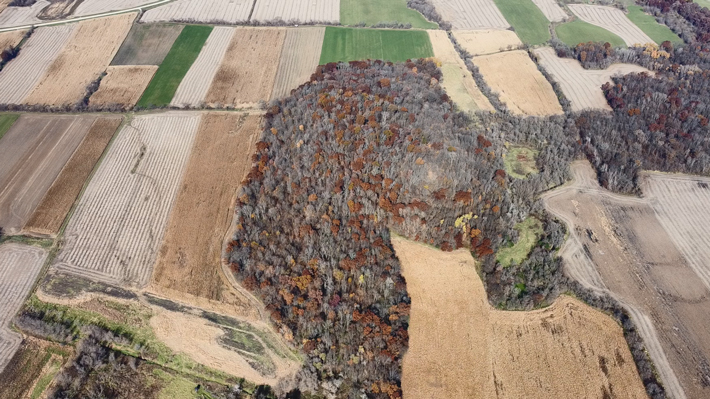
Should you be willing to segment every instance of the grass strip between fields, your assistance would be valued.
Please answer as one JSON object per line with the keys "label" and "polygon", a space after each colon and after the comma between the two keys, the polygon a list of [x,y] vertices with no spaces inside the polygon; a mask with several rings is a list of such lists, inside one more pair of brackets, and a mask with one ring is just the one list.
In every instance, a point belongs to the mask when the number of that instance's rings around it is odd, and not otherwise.
{"label": "grass strip between fields", "polygon": [[156,72],[153,78],[144,92],[137,104],[138,107],[159,106],[168,105],[171,101],[180,83],[199,54],[212,30],[213,26],[204,26],[189,25],[185,26]]}
{"label": "grass strip between fields", "polygon": [[0,140],[4,135],[12,126],[19,117],[19,114],[0,114]]}
{"label": "grass strip between fields", "polygon": [[664,25],[658,23],[654,17],[644,12],[641,6],[632,5],[627,7],[628,11],[627,17],[645,33],[658,44],[660,44],[665,41],[669,41],[675,43],[683,43],[683,40],[674,33],[671,29]]}
{"label": "grass strip between fields", "polygon": [[596,42],[609,42],[613,47],[621,46],[625,46],[625,41],[618,36],[604,29],[577,19],[571,22],[559,25],[555,29],[558,38],[571,47],[576,47],[579,43]]}
{"label": "grass strip between fields", "polygon": [[438,29],[438,24],[427,21],[425,17],[417,11],[407,7],[407,0],[389,0],[385,1],[377,0],[341,0],[340,5],[340,21],[342,25],[356,25],[362,23],[371,26],[381,23],[392,23],[411,24],[412,28],[429,29]]}
{"label": "grass strip between fields", "polygon": [[496,260],[505,267],[509,267],[514,262],[518,264],[522,263],[526,258],[536,243],[539,237],[542,233],[542,225],[540,221],[533,217],[529,217],[514,227],[519,233],[518,241],[514,245],[506,247],[501,247],[496,255]]}
{"label": "grass strip between fields", "polygon": [[331,62],[377,59],[395,62],[401,62],[410,59],[433,57],[433,49],[426,31],[364,29],[332,27],[327,27],[321,53],[320,64],[325,64]]}
{"label": "grass strip between fields", "polygon": [[530,0],[494,0],[495,4],[513,28],[522,42],[532,45],[537,45],[547,42],[551,37],[549,30],[549,22],[540,9]]}

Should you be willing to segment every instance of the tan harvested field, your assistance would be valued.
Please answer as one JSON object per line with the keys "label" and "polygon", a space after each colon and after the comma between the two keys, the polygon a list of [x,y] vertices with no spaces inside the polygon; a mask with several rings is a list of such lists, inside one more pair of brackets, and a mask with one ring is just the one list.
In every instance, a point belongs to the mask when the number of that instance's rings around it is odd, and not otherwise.
{"label": "tan harvested field", "polygon": [[28,7],[6,7],[0,14],[0,28],[18,26],[44,22],[36,16],[43,10],[43,9],[51,4],[48,0],[40,0]]}
{"label": "tan harvested field", "polygon": [[110,11],[122,10],[136,7],[156,1],[154,0],[82,0],[78,5],[73,15],[78,16],[97,14]]}
{"label": "tan harvested field", "polygon": [[72,104],[83,99],[86,93],[86,87],[93,81],[107,68],[130,29],[136,13],[128,13],[102,18],[85,20],[79,23],[71,38],[59,55],[49,67],[44,77],[24,101],[28,104],[45,104],[58,106],[68,104]]}
{"label": "tan harvested field", "polygon": [[5,66],[0,73],[0,104],[20,104],[38,83],[61,50],[69,40],[76,25],[61,25],[57,26],[38,28],[23,45],[19,55]]}
{"label": "tan harvested field", "polygon": [[402,384],[404,399],[427,398],[471,399],[484,398],[600,398],[613,392],[615,397],[632,398],[645,398],[646,394],[620,327],[613,319],[570,297],[560,297],[549,308],[528,312],[504,312],[491,308],[471,254],[466,250],[443,252],[428,246],[395,237],[392,244],[402,265],[402,270],[412,302],[409,331],[409,349],[403,360]]}
{"label": "tan harvested field", "polygon": [[0,52],[11,48],[15,48],[20,43],[24,36],[27,32],[27,30],[14,30],[16,31],[4,32],[0,33]]}
{"label": "tan harvested field", "polygon": [[570,16],[560,6],[556,0],[532,0],[535,5],[540,9],[547,19],[551,22],[560,22],[565,20]]}
{"label": "tan harvested field", "polygon": [[57,270],[70,273],[97,281],[115,285],[144,287],[149,281],[157,252],[160,246],[169,214],[174,202],[200,120],[200,114],[171,112],[134,117],[118,134],[84,192],[65,230],[65,243],[53,266]]}
{"label": "tan harvested field", "polygon": [[319,63],[322,46],[325,32],[325,28],[321,27],[304,27],[306,28],[292,29],[287,30],[279,61],[273,90],[271,94],[271,99],[281,98],[289,95],[292,90],[309,81]]}
{"label": "tan harvested field", "polygon": [[607,6],[583,4],[569,4],[568,7],[575,15],[585,22],[598,26],[611,32],[617,35],[624,40],[627,45],[656,43],[630,20],[626,16],[623,11],[617,8]]}
{"label": "tan harvested field", "polygon": [[99,88],[90,98],[89,105],[96,106],[105,106],[113,104],[117,104],[123,107],[128,107],[133,106],[137,102],[158,68],[157,66],[149,65],[141,65],[139,66],[109,66],[106,71],[107,75],[102,79]]}
{"label": "tan harvested field", "polygon": [[136,23],[132,27],[112,61],[110,65],[129,65],[133,66],[140,65],[160,65],[183,29],[184,25],[155,23],[151,24],[142,24]]}
{"label": "tan harvested field", "polygon": [[170,104],[178,107],[187,106],[197,106],[203,103],[216,74],[235,35],[235,28],[229,27],[215,27],[210,34],[198,56],[180,83]]}
{"label": "tan harvested field", "polygon": [[454,30],[453,34],[458,43],[469,53],[473,56],[491,54],[507,50],[515,49],[523,45],[515,32],[508,30],[492,29],[486,30],[474,30],[466,31]]}
{"label": "tan harvested field", "polygon": [[340,20],[340,0],[256,0],[251,20],[263,22],[279,20],[296,23],[316,22],[337,24]]}
{"label": "tan harvested field", "polygon": [[454,30],[461,29],[481,29],[496,28],[505,29],[511,27],[495,4],[493,0],[431,0],[434,6],[444,20],[450,22]]}
{"label": "tan harvested field", "polygon": [[9,4],[12,0],[0,0],[0,13],[6,9]]}
{"label": "tan harvested field", "polygon": [[155,264],[151,290],[172,298],[177,297],[186,302],[193,303],[190,299],[194,297],[204,298],[237,315],[249,316],[249,299],[234,290],[222,271],[222,243],[229,234],[233,215],[237,189],[251,166],[252,146],[260,132],[260,117],[231,113],[204,114],[167,227],[167,230]]}
{"label": "tan harvested field", "polygon": [[435,57],[442,63],[441,68],[443,75],[443,80],[442,85],[451,99],[458,105],[461,110],[473,112],[479,110],[494,112],[493,107],[477,86],[470,72],[461,58],[460,58],[446,32],[441,30],[428,30],[429,37],[433,47]]}
{"label": "tan harvested field", "polygon": [[97,117],[93,116],[65,116],[24,114],[15,123],[0,141],[0,179],[0,224],[6,233],[15,234],[20,232],[59,174],[88,132]]}
{"label": "tan harvested field", "polygon": [[18,348],[21,342],[21,336],[8,328],[13,317],[19,310],[34,284],[47,256],[47,251],[37,247],[12,243],[0,244],[0,372],[2,372]]}
{"label": "tan harvested field", "polygon": [[99,117],[92,124],[86,136],[68,161],[43,198],[22,230],[32,234],[45,235],[53,235],[57,234],[67,215],[80,193],[85,183],[96,163],[98,161],[122,120],[120,116],[114,117]]}
{"label": "tan harvested field", "polygon": [[707,238],[689,237],[694,232],[701,235],[702,226],[707,200],[701,184],[710,180],[678,176],[648,177],[642,187],[650,192],[649,198],[635,198],[613,194],[599,187],[595,174],[588,162],[576,162],[572,167],[575,182],[544,195],[545,206],[568,225],[570,236],[560,253],[564,260],[564,267],[567,274],[589,288],[611,294],[628,310],[637,326],[669,397],[678,398],[700,398],[710,396],[707,367],[710,357],[710,331],[707,327],[707,316],[710,312],[710,292],[702,274],[707,267],[699,257],[707,256],[707,246],[698,241]]}
{"label": "tan harvested field", "polygon": [[479,69],[484,79],[493,91],[499,93],[499,97],[513,113],[518,114],[540,116],[562,114],[563,110],[551,85],[537,68],[536,64],[532,61],[526,52],[522,50],[517,50],[501,53],[474,57],[473,62]]}
{"label": "tan harvested field", "polygon": [[601,89],[602,84],[612,81],[610,77],[630,73],[651,72],[640,66],[632,64],[615,64],[604,70],[588,70],[583,68],[577,60],[557,57],[553,48],[543,47],[532,50],[538,59],[539,64],[547,71],[560,86],[566,97],[570,100],[572,111],[581,111],[587,109],[611,110]]}
{"label": "tan harvested field", "polygon": [[222,63],[217,72],[205,99],[206,103],[228,105],[253,104],[261,100],[268,101],[274,86],[276,71],[279,64],[279,59],[286,34],[286,29],[280,28],[237,28]]}
{"label": "tan harvested field", "polygon": [[215,23],[234,24],[244,23],[248,21],[254,0],[233,0],[229,1],[219,0],[177,0],[160,6],[159,6],[146,11],[141,18],[141,22],[158,22],[185,21]]}

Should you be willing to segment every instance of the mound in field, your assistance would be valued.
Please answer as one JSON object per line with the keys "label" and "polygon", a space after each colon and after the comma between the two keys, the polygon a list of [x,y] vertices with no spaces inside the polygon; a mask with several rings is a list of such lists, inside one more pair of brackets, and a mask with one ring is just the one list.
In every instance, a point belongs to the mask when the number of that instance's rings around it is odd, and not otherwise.
{"label": "mound in field", "polygon": [[146,11],[141,18],[141,22],[198,22],[232,24],[240,24],[248,21],[254,0],[232,0],[228,1],[220,0],[201,0],[197,2],[192,0],[178,0],[156,7]]}
{"label": "mound in field", "polygon": [[15,48],[22,40],[27,32],[27,30],[17,30],[13,31],[5,32],[0,33],[0,52],[1,52],[7,49]]}
{"label": "mound in field", "polygon": [[86,93],[86,87],[93,81],[107,68],[127,34],[137,13],[127,13],[110,17],[86,20],[79,23],[72,37],[59,55],[49,67],[44,77],[23,102],[30,104],[44,104],[58,106],[75,103],[82,100]]}
{"label": "mound in field", "polygon": [[183,29],[184,25],[172,24],[148,24],[136,23],[132,27],[112,61],[110,65],[160,65],[170,50],[173,44]]}
{"label": "mound in field", "polygon": [[279,61],[273,90],[270,98],[274,99],[283,97],[290,94],[291,90],[295,89],[302,84],[308,82],[319,63],[325,31],[324,27],[307,27],[309,28],[291,29],[287,30]]}
{"label": "mound in field", "polygon": [[528,312],[507,312],[494,310],[490,306],[470,252],[465,249],[449,252],[443,252],[428,246],[395,237],[392,244],[401,263],[408,290],[412,300],[409,331],[409,349],[404,358],[402,384],[404,398],[443,397],[455,399],[496,398],[567,398],[600,397],[611,392],[626,398],[647,398],[646,394],[620,327],[613,319],[570,297],[560,297],[549,308]]}
{"label": "mound in field", "polygon": [[7,233],[14,234],[19,233],[49,189],[52,184],[88,132],[96,117],[92,116],[63,116],[23,114],[0,141],[0,157],[3,161],[0,167],[0,224]]}
{"label": "mound in field", "polygon": [[9,27],[39,23],[43,21],[37,17],[44,8],[52,4],[46,0],[40,0],[27,7],[6,7],[0,14],[0,28]]}
{"label": "mound in field", "polygon": [[340,0],[255,0],[254,9],[250,20],[263,22],[280,20],[285,21],[301,23],[313,23],[315,22],[336,24],[340,22]]}
{"label": "mound in field", "polygon": [[492,29],[486,30],[456,30],[452,32],[458,43],[469,53],[473,56],[490,54],[517,48],[523,44],[518,37],[515,32],[510,30]]}
{"label": "mound in field", "polygon": [[493,0],[432,0],[433,4],[444,20],[450,22],[454,30],[461,29],[484,29],[493,28],[508,29],[510,25],[495,4]]}
{"label": "mound in field", "polygon": [[94,121],[83,140],[64,167],[59,175],[54,181],[42,200],[24,227],[22,231],[42,235],[54,235],[58,233],[60,228],[96,163],[111,139],[122,120],[122,117],[99,117]]}
{"label": "mound in field", "polygon": [[149,281],[155,257],[161,243],[170,210],[174,201],[200,119],[199,114],[164,113],[136,117],[120,131],[84,192],[65,230],[65,246],[55,259],[54,268],[98,281],[116,285],[145,286]]}
{"label": "mound in field", "polygon": [[585,22],[602,28],[617,35],[623,39],[627,45],[654,43],[654,41],[632,22],[627,17],[620,9],[606,6],[582,4],[571,4],[567,6],[575,15]]}
{"label": "mound in field", "polygon": [[577,60],[558,57],[550,46],[532,50],[538,59],[538,61],[560,86],[564,94],[571,103],[571,110],[576,112],[589,109],[611,110],[603,93],[601,87],[604,83],[611,82],[611,76],[643,72],[650,73],[646,68],[632,64],[615,64],[604,70],[589,70],[582,67]]}
{"label": "mound in field", "polygon": [[47,256],[47,252],[41,248],[12,243],[0,244],[0,372],[2,372],[20,345],[21,339],[19,335],[8,328],[11,320],[20,308],[34,284]]}
{"label": "mound in field", "polygon": [[136,104],[158,68],[157,66],[149,65],[143,65],[141,66],[109,66],[106,71],[107,74],[102,79],[98,90],[89,98],[89,106],[109,106],[113,105],[123,109],[130,107]]}
{"label": "mound in field", "polygon": [[71,24],[58,26],[38,28],[23,45],[19,55],[5,66],[0,73],[0,104],[20,104],[38,83],[54,60],[69,40],[76,26]]}
{"label": "mound in field", "polygon": [[269,100],[275,82],[276,70],[279,64],[279,59],[286,34],[286,30],[282,28],[238,28],[235,32],[220,66],[215,75],[205,99],[205,103],[228,105],[250,104]]}
{"label": "mound in field", "polygon": [[443,75],[442,85],[451,99],[464,111],[473,111],[480,110],[493,112],[495,110],[488,100],[478,88],[470,72],[456,51],[446,32],[441,30],[428,30],[429,36],[434,52],[434,56],[442,63],[441,68]]}
{"label": "mound in field", "polygon": [[521,50],[474,57],[473,62],[479,69],[485,80],[494,92],[498,92],[501,99],[513,113],[519,114],[540,116],[562,114],[563,110],[551,85],[537,68],[526,52]]}
{"label": "mound in field", "polygon": [[566,20],[569,16],[559,5],[556,0],[532,0],[533,3],[540,9],[547,19],[551,22],[560,22]]}

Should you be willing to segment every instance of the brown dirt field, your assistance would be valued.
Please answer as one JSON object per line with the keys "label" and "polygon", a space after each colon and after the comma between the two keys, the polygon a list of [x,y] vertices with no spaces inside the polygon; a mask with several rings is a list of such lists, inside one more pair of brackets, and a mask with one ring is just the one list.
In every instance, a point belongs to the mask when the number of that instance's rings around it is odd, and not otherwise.
{"label": "brown dirt field", "polygon": [[1,12],[6,8],[12,0],[0,0],[0,12]]}
{"label": "brown dirt field", "polygon": [[107,68],[130,29],[136,13],[127,13],[104,18],[92,19],[80,22],[69,41],[51,65],[40,82],[23,102],[30,104],[43,104],[59,106],[66,104],[72,104],[83,99],[86,93],[86,87],[100,75]]}
{"label": "brown dirt field", "polygon": [[403,360],[402,384],[404,399],[435,398],[461,399],[490,398],[601,398],[613,391],[615,396],[627,398],[645,398],[646,394],[620,327],[613,319],[570,297],[559,297],[551,307],[530,312],[500,312],[490,307],[483,285],[476,271],[474,259],[467,250],[445,252],[395,236],[391,242],[402,265],[402,270],[412,302],[409,331],[409,349]]}
{"label": "brown dirt field", "polygon": [[53,183],[23,229],[27,232],[43,235],[53,235],[57,234],[68,213],[82,189],[86,180],[122,121],[122,117],[99,117],[91,126],[88,133]]}
{"label": "brown dirt field", "polygon": [[157,66],[148,65],[146,66],[110,66],[106,69],[107,74],[102,80],[99,88],[90,98],[89,105],[95,105],[104,106],[112,104],[118,104],[124,106],[133,106],[137,102],[158,68]]}
{"label": "brown dirt field", "polygon": [[487,30],[482,30],[464,31],[454,30],[453,33],[455,38],[463,48],[473,56],[497,53],[503,51],[516,48],[522,44],[515,32],[508,30],[491,29]]}
{"label": "brown dirt field", "polygon": [[5,50],[9,48],[14,48],[20,43],[27,31],[28,30],[17,30],[13,31],[5,32],[0,33],[0,52]]}
{"label": "brown dirt field", "polygon": [[494,92],[498,92],[500,98],[514,114],[519,114],[535,116],[541,116],[563,114],[563,110],[551,85],[537,68],[526,52],[521,50],[517,50],[496,54],[474,57],[473,62],[479,69],[485,80]]}
{"label": "brown dirt field", "polygon": [[231,113],[204,114],[168,224],[168,228],[157,258],[152,279],[152,290],[171,298],[178,298],[198,306],[205,305],[204,301],[213,303],[232,314],[254,317],[258,314],[250,308],[249,299],[233,289],[221,269],[222,245],[225,237],[230,231],[236,197],[236,191],[251,165],[252,146],[260,131],[260,117]]}
{"label": "brown dirt field", "polygon": [[659,220],[653,204],[650,200],[612,194],[598,186],[593,169],[587,162],[577,162],[572,166],[575,182],[545,195],[544,200],[547,208],[566,223],[571,234],[560,253],[564,260],[565,272],[589,288],[608,293],[619,300],[630,313],[636,324],[669,396],[677,398],[693,398],[710,397],[710,331],[707,327],[707,316],[710,312],[710,292],[674,243],[673,238]]}
{"label": "brown dirt field", "polygon": [[237,28],[221,66],[217,72],[205,99],[206,103],[227,105],[250,104],[269,100],[275,81],[276,73],[282,48],[286,34],[286,30],[282,28]]}

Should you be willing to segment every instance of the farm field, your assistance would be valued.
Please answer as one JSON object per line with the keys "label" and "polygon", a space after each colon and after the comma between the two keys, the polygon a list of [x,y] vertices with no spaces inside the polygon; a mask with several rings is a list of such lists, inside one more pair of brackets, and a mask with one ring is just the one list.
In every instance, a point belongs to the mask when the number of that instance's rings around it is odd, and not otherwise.
{"label": "farm field", "polygon": [[3,137],[20,116],[19,114],[0,114],[0,140]]}
{"label": "farm field", "polygon": [[671,29],[664,25],[658,23],[654,17],[644,12],[642,6],[630,5],[626,7],[628,11],[627,17],[656,43],[660,45],[663,41],[669,41],[675,43],[683,43],[683,40],[674,33]]}
{"label": "farm field", "polygon": [[171,101],[171,105],[176,106],[197,106],[204,101],[215,75],[223,60],[235,32],[235,28],[229,27],[215,27],[210,34],[206,41],[204,46],[186,74],[180,83]]}
{"label": "farm field", "polygon": [[432,3],[444,20],[450,22],[454,30],[461,29],[479,29],[496,28],[505,29],[511,26],[497,7],[493,0],[432,0]]}
{"label": "farm field", "polygon": [[[692,398],[709,396],[710,388],[697,376],[704,375],[703,364],[707,364],[710,357],[710,334],[703,320],[710,310],[710,289],[697,270],[705,269],[705,265],[698,267],[698,254],[707,251],[707,247],[689,247],[697,243],[687,240],[682,231],[690,232],[702,223],[697,206],[706,201],[701,190],[697,196],[685,197],[696,188],[704,190],[699,184],[709,180],[677,176],[686,184],[673,182],[674,174],[666,177],[673,183],[667,185],[668,180],[654,181],[654,177],[644,178],[643,190],[650,190],[649,198],[637,198],[613,194],[599,187],[595,173],[587,161],[572,164],[574,183],[547,193],[543,198],[547,208],[567,224],[570,236],[561,250],[566,274],[593,290],[609,293],[628,310],[636,325],[668,395],[677,398]],[[663,186],[672,200],[682,218],[669,224],[665,212],[672,212],[653,197],[654,190]],[[667,189],[676,185],[676,193]],[[681,231],[672,226],[683,226]]]}
{"label": "farm field", "polygon": [[336,23],[340,22],[340,0],[256,0],[251,16],[251,21],[265,22],[278,20],[297,23]]}
{"label": "farm field", "polygon": [[208,26],[204,26],[188,25],[183,28],[146,89],[137,104],[139,106],[145,106],[154,105],[158,106],[171,104],[170,103],[179,85],[199,54],[212,31],[214,27]]}
{"label": "farm field", "polygon": [[279,64],[276,73],[274,86],[270,98],[275,99],[284,97],[290,94],[291,90],[295,89],[299,86],[309,81],[310,77],[314,72],[319,63],[325,31],[325,27],[307,27],[309,28],[290,29],[286,31],[286,35],[279,60]]}
{"label": "farm field", "polygon": [[118,134],[84,192],[65,230],[65,245],[55,260],[53,269],[71,273],[97,281],[115,285],[144,287],[149,281],[157,252],[160,246],[169,214],[174,202],[200,119],[199,114],[164,113],[156,115],[136,116]]}
{"label": "farm field", "polygon": [[154,24],[134,24],[112,61],[110,65],[160,65],[170,50],[173,44],[182,31],[184,26],[175,24],[164,24],[156,23]]}
{"label": "farm field", "polygon": [[553,78],[560,86],[564,94],[571,103],[571,111],[576,112],[589,109],[611,110],[601,89],[602,85],[607,82],[611,82],[611,77],[615,75],[642,72],[652,73],[645,68],[632,64],[614,64],[604,70],[588,70],[583,68],[577,60],[556,57],[555,50],[549,47],[543,47],[532,50],[540,64]]}
{"label": "farm field", "polygon": [[[517,35],[525,44],[536,45],[547,42],[551,38],[549,30],[549,22],[541,10],[530,0],[492,0],[508,22],[514,28]],[[552,2],[555,0],[547,0]]]}
{"label": "farm field", "polygon": [[402,388],[404,398],[440,397],[469,399],[503,397],[548,398],[568,398],[597,397],[605,390],[626,398],[645,398],[646,394],[620,327],[613,319],[569,297],[561,296],[548,308],[527,312],[510,312],[498,311],[491,308],[471,254],[466,249],[445,252],[394,236],[392,243],[400,262],[412,301],[410,315],[409,348],[403,362]]}
{"label": "farm field", "polygon": [[47,256],[47,252],[43,249],[26,245],[11,243],[0,244],[0,372],[2,372],[20,345],[22,339],[19,335],[8,328],[11,320],[19,309],[29,293],[42,267]]}
{"label": "farm field", "polygon": [[115,16],[88,20],[79,22],[70,40],[49,67],[44,77],[23,102],[30,104],[45,104],[57,106],[68,104],[73,104],[83,99],[86,93],[86,87],[100,75],[110,63],[127,34],[136,15],[134,12]]}
{"label": "farm field", "polygon": [[340,0],[340,23],[343,25],[356,25],[362,23],[371,26],[381,23],[394,23],[411,24],[412,28],[427,29],[437,29],[437,24],[427,21],[426,18],[417,11],[407,7],[407,0],[389,0],[384,2],[376,0]]}
{"label": "farm field", "polygon": [[456,51],[446,32],[441,30],[428,30],[429,37],[433,47],[435,57],[442,63],[441,68],[443,75],[442,85],[451,99],[458,105],[461,110],[471,112],[479,110],[489,111],[493,112],[495,110],[488,100],[479,89],[467,67]]}
{"label": "farm field", "polygon": [[151,290],[168,297],[188,302],[194,297],[203,298],[218,307],[240,316],[249,316],[249,301],[240,293],[234,290],[222,271],[222,242],[230,234],[237,189],[251,166],[251,155],[254,149],[253,145],[260,132],[261,117],[235,113],[215,113],[203,115],[175,202],[167,226],[166,233],[156,260],[151,285]]}
{"label": "farm field", "polygon": [[710,1],[708,0],[694,0],[692,1],[705,8],[710,8]]}
{"label": "farm field", "polygon": [[141,18],[141,22],[192,22],[238,24],[243,23],[249,20],[249,16],[252,9],[253,0],[235,0],[231,1],[215,0],[204,0],[197,2],[190,0],[177,0],[148,10],[147,10]]}
{"label": "farm field", "polygon": [[396,62],[402,62],[408,59],[433,57],[433,50],[427,32],[421,31],[386,30],[326,27],[325,36],[323,43],[320,64],[332,62],[371,59],[378,59]]}
{"label": "farm field", "polygon": [[574,47],[580,43],[595,42],[609,42],[613,47],[625,46],[625,42],[622,38],[607,30],[577,19],[574,21],[562,24],[555,27],[556,33],[559,39],[569,46]]}
{"label": "farm field", "polygon": [[37,16],[40,12],[43,9],[51,4],[48,0],[40,0],[27,7],[6,7],[0,14],[0,28],[32,24],[42,22]]}
{"label": "farm field", "polygon": [[42,115],[23,114],[0,141],[0,159],[4,159],[0,167],[0,224],[6,233],[13,234],[19,233],[45,195],[56,178],[88,132],[95,120],[96,116]]}
{"label": "farm field", "polygon": [[531,0],[542,12],[548,21],[553,22],[560,22],[570,17],[559,4],[554,0]]}
{"label": "farm field", "polygon": [[14,31],[4,32],[0,33],[0,52],[11,48],[15,48],[22,40],[27,32],[27,30],[16,30]]}
{"label": "farm field", "polygon": [[23,45],[19,55],[5,66],[0,73],[0,104],[20,104],[35,87],[73,34],[75,25],[61,25],[57,26],[38,28]]}
{"label": "farm field", "polygon": [[90,174],[122,121],[122,117],[97,117],[93,123],[82,141],[53,183],[22,230],[33,234],[46,235],[57,235],[66,217],[81,191]]}
{"label": "farm field", "polygon": [[11,360],[7,364],[4,370],[0,372],[0,397],[15,398],[40,398],[42,389],[39,379],[57,372],[59,366],[69,355],[69,351],[56,344],[29,336],[25,336]]}
{"label": "farm field", "polygon": [[486,30],[477,30],[465,31],[457,30],[452,32],[457,41],[467,52],[473,56],[490,54],[516,48],[523,44],[518,37],[515,32],[509,30],[493,29]]}
{"label": "farm field", "polygon": [[241,28],[236,30],[225,55],[214,77],[205,98],[205,103],[228,105],[250,104],[268,100],[273,89],[280,55],[286,34],[286,29],[280,28]]}
{"label": "farm field", "polygon": [[73,15],[78,16],[97,14],[110,11],[121,10],[136,7],[156,1],[154,0],[81,0],[77,5]]}
{"label": "farm field", "polygon": [[104,106],[117,105],[122,109],[134,106],[137,102],[154,75],[158,67],[153,65],[143,65],[133,66],[120,65],[116,66],[109,66],[106,70],[106,76],[102,78],[99,88],[89,99],[89,106]]}
{"label": "farm field", "polygon": [[653,43],[654,41],[628,18],[620,9],[605,6],[581,4],[571,4],[567,6],[573,13],[583,21],[604,29],[622,38],[627,45]]}
{"label": "farm field", "polygon": [[562,114],[563,111],[551,86],[525,51],[518,50],[489,55],[474,57],[473,62],[479,69],[485,80],[494,92],[498,92],[501,99],[513,113],[528,115],[549,115]]}

